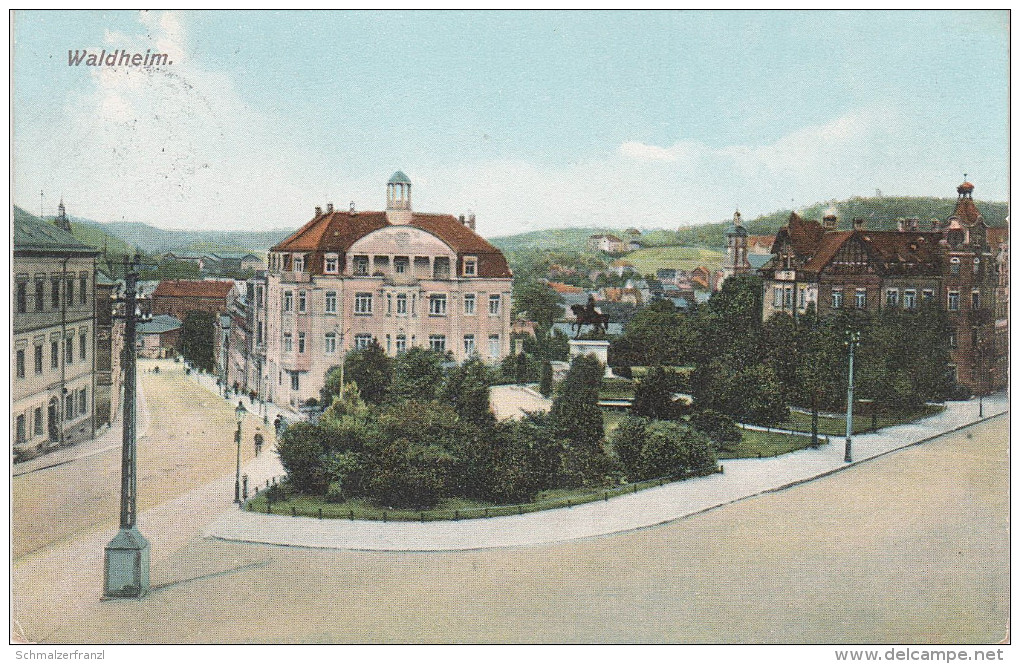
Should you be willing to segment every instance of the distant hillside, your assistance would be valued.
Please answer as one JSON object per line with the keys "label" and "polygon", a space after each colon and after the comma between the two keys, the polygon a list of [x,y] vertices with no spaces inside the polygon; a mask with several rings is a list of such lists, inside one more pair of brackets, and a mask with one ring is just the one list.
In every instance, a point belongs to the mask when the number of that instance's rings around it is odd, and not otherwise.
{"label": "distant hillside", "polygon": [[150,253],[162,253],[174,250],[200,253],[205,252],[248,251],[259,253],[264,252],[271,246],[288,236],[293,230],[279,229],[268,231],[236,231],[164,229],[137,222],[114,222],[95,225],[137,246]]}
{"label": "distant hillside", "polygon": [[601,233],[612,233],[622,237],[622,231],[602,228],[584,227],[582,228],[565,228],[540,230],[514,235],[489,238],[489,242],[505,253],[517,253],[535,250],[544,250],[581,251],[586,250],[586,242],[590,235]]}

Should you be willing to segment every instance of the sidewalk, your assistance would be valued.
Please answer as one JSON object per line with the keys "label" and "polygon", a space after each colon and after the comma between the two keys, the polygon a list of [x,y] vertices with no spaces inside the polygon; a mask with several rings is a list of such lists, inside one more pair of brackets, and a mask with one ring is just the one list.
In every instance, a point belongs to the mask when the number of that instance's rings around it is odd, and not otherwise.
{"label": "sidewalk", "polygon": [[[726,460],[723,473],[679,482],[599,502],[528,514],[449,522],[389,522],[329,520],[234,511],[225,514],[205,529],[205,536],[225,540],[318,548],[389,551],[448,551],[532,545],[592,537],[653,526],[681,518],[765,492],[776,490],[846,468],[843,439],[832,439],[832,444],[815,449],[806,449],[773,458]],[[918,422],[887,428],[876,433],[853,436],[853,457],[856,464],[978,421],[976,402],[950,402],[944,412]],[[984,399],[985,419],[1008,411],[1007,395],[998,394]],[[263,457],[253,464],[252,472],[266,473],[274,470]]]}

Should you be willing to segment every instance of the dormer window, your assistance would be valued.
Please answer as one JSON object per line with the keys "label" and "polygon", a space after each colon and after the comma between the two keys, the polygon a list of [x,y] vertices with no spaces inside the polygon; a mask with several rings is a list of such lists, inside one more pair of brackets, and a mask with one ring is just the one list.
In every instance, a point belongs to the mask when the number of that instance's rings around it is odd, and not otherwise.
{"label": "dormer window", "polygon": [[464,256],[463,273],[466,277],[476,276],[477,272],[477,258],[473,256]]}
{"label": "dormer window", "polygon": [[329,274],[338,274],[338,254],[326,254],[324,260],[324,273]]}

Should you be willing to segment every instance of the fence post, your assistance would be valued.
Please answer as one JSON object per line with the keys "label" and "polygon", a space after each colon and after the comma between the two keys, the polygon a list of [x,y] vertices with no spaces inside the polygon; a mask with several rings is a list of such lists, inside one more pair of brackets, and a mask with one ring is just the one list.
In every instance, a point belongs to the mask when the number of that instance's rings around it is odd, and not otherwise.
{"label": "fence post", "polygon": [[292,517],[296,517],[296,506],[291,506],[292,516]]}
{"label": "fence post", "polygon": [[638,487],[637,483],[636,482],[633,486],[633,493],[637,493]]}
{"label": "fence post", "polygon": [[608,492],[605,492],[604,495],[604,501],[608,501]]}
{"label": "fence post", "polygon": [[322,507],[318,508],[318,519],[322,519]]}
{"label": "fence post", "polygon": [[271,504],[267,499],[266,507],[267,511],[266,513],[268,514],[272,514]]}
{"label": "fence post", "polygon": [[420,519],[421,523],[424,523],[425,520],[423,511],[421,511],[420,514]]}
{"label": "fence post", "polygon": [[354,520],[354,514],[353,510],[350,510],[349,515],[350,520]]}
{"label": "fence post", "polygon": [[384,510],[383,513],[383,521],[384,523],[387,522],[387,511]]}
{"label": "fence post", "polygon": [[518,511],[519,515],[523,515],[523,506],[519,504],[518,507]]}
{"label": "fence post", "polygon": [[567,501],[567,507],[570,508],[572,507],[572,502],[570,498],[568,498]]}
{"label": "fence post", "polygon": [[459,510],[455,510],[455,512],[454,516],[455,520],[459,520]]}
{"label": "fence post", "polygon": [[489,515],[489,510],[490,509],[486,508],[484,510],[484,516],[487,518]]}

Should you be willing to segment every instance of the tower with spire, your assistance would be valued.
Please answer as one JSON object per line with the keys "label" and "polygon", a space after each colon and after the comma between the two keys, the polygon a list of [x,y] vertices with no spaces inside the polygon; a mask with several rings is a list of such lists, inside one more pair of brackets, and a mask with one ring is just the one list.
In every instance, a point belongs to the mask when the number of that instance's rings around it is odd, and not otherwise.
{"label": "tower with spire", "polygon": [[742,224],[742,219],[739,210],[734,212],[732,224],[726,229],[727,251],[726,260],[722,268],[722,278],[719,282],[720,289],[725,280],[733,275],[749,273],[752,269],[747,255],[748,233],[746,229]]}
{"label": "tower with spire", "polygon": [[392,175],[387,184],[387,197],[386,218],[389,223],[396,225],[403,225],[410,224],[413,219],[411,200],[411,182],[406,174],[399,170]]}
{"label": "tower with spire", "polygon": [[71,229],[70,221],[66,214],[65,206],[61,197],[58,207],[58,213],[54,221],[55,225],[63,230],[70,233]]}

